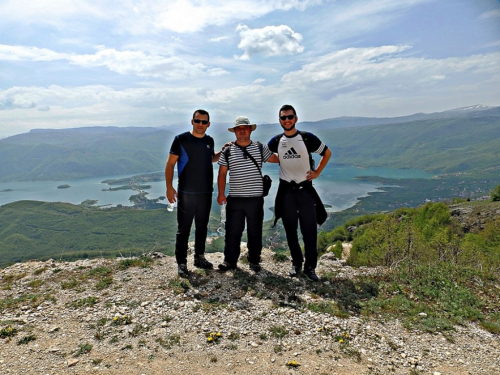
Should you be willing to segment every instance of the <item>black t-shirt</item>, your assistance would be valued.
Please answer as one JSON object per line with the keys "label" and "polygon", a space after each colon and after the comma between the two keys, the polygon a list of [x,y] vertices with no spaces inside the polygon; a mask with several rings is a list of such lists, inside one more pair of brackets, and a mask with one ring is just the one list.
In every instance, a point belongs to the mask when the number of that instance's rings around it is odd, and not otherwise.
{"label": "black t-shirt", "polygon": [[175,137],[170,150],[170,153],[178,156],[177,166],[178,172],[178,191],[186,193],[213,193],[213,173],[212,158],[214,154],[214,142],[213,138],[205,134],[202,138],[197,138],[189,132],[185,132]]}

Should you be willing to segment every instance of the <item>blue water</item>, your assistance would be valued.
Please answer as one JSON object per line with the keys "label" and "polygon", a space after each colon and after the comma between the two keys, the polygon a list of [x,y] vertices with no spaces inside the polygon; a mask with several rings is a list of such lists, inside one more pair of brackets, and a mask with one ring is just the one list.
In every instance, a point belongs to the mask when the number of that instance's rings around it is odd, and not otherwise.
{"label": "blue water", "polygon": [[[138,193],[132,190],[100,191],[110,187],[101,182],[105,179],[131,177],[127,176],[109,176],[72,180],[50,181],[0,182],[0,206],[20,200],[33,200],[51,202],[66,202],[74,204],[79,204],[87,199],[98,200],[97,206],[109,207],[120,204],[124,206],[133,206],[128,197]],[[328,165],[320,177],[313,182],[324,203],[331,206],[327,211],[334,212],[343,210],[353,206],[359,197],[367,196],[369,192],[377,191],[382,185],[376,183],[356,180],[355,176],[377,176],[391,178],[428,178],[433,177],[424,171],[412,170],[398,170],[383,168],[372,168],[364,169],[352,167],[340,167]],[[271,176],[273,183],[269,196],[265,198],[265,220],[272,219],[272,214],[269,209],[274,203],[274,198],[278,184],[278,165],[266,164],[263,172]],[[166,195],[164,181],[146,183],[153,186],[147,190],[149,200]],[[57,186],[67,184],[71,187],[64,189],[58,189]],[[214,175],[217,176],[217,166],[214,166]],[[218,207],[213,207],[214,211],[218,213]]]}

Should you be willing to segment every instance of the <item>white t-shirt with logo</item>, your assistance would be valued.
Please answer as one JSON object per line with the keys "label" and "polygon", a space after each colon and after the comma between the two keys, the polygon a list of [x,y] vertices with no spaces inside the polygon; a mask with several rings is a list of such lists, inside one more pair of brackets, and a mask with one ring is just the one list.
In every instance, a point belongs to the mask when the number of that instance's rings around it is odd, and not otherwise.
{"label": "white t-shirt with logo", "polygon": [[328,147],[317,137],[313,133],[305,132],[301,132],[297,131],[293,136],[279,135],[269,141],[268,146],[271,151],[279,155],[280,171],[279,175],[280,179],[290,182],[300,183],[306,180],[306,173],[311,170],[314,170],[314,161],[310,153],[317,153],[323,156]]}

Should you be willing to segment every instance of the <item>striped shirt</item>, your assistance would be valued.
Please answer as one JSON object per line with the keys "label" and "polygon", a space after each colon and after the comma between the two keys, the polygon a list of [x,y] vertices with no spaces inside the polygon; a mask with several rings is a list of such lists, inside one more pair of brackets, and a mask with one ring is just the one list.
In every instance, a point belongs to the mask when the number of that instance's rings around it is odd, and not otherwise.
{"label": "striped shirt", "polygon": [[[229,148],[229,152],[224,150],[221,154],[219,158],[218,164],[229,168],[229,191],[228,195],[232,197],[255,197],[263,195],[263,191],[262,174],[255,164],[243,151],[238,145],[232,144]],[[262,155],[258,143],[252,141],[246,148],[247,151],[255,160],[261,169],[263,164],[273,155],[267,145],[263,145]],[[226,157],[229,153],[229,158]]]}

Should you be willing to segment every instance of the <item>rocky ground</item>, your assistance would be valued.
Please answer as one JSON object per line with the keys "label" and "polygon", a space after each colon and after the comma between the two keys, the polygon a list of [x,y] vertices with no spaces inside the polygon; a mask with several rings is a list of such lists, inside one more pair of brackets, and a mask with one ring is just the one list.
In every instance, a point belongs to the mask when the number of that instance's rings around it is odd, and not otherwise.
{"label": "rocky ground", "polygon": [[[243,262],[237,271],[224,273],[196,270],[190,265],[193,272],[187,280],[178,278],[174,259],[160,254],[150,254],[151,261],[128,259],[97,259],[72,262],[36,261],[13,265],[0,271],[0,374],[7,374],[343,374],[500,374],[500,338],[479,328],[476,324],[456,327],[456,331],[447,336],[407,331],[398,320],[386,320],[381,317],[365,317],[356,312],[340,314],[328,292],[334,282],[346,285],[361,274],[383,272],[383,269],[352,269],[329,254],[321,257],[317,273],[325,279],[318,283],[288,278],[289,261],[277,262],[270,251],[264,251],[262,272],[255,274]],[[216,265],[222,262],[222,253],[206,255]]]}

